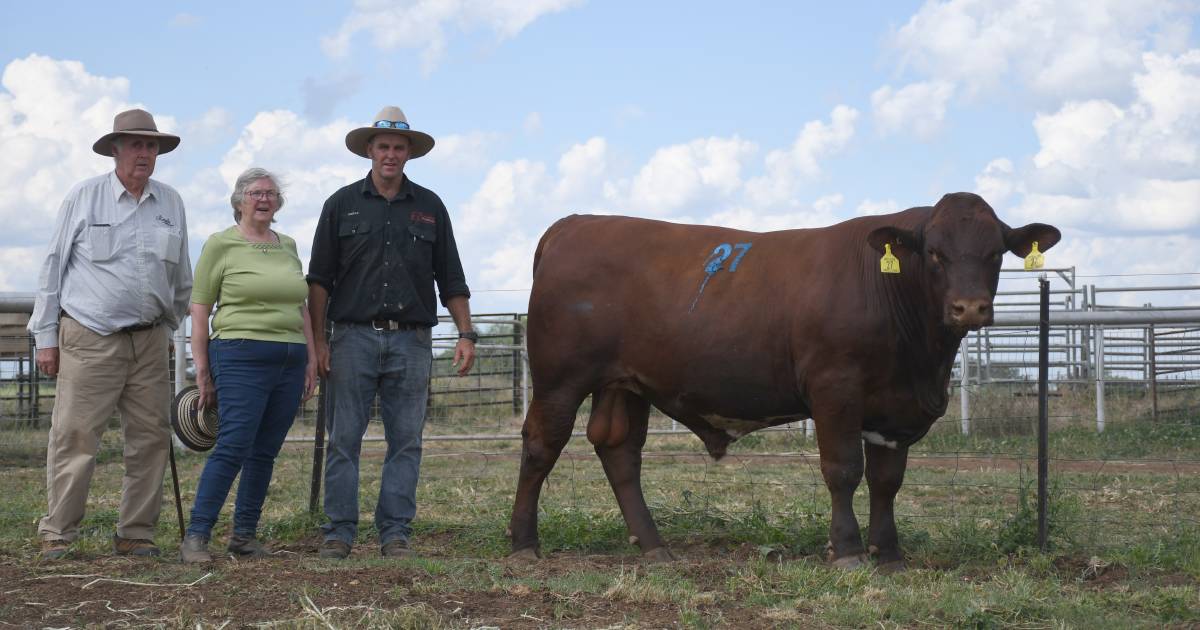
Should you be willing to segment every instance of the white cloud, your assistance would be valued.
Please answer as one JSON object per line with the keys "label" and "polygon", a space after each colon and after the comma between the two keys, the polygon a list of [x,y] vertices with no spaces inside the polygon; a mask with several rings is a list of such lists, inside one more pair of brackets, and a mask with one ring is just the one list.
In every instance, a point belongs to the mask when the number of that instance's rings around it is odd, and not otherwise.
{"label": "white cloud", "polygon": [[553,199],[569,203],[582,199],[603,197],[604,183],[608,175],[608,142],[602,137],[593,137],[584,143],[572,146],[560,159],[558,163],[559,180],[554,190]]}
{"label": "white cloud", "polygon": [[339,57],[347,55],[352,41],[360,32],[370,33],[374,47],[384,50],[408,48],[421,50],[422,69],[427,75],[439,63],[447,47],[447,30],[469,31],[481,27],[491,31],[500,42],[514,37],[530,24],[542,16],[559,12],[578,6],[583,0],[357,0],[351,13],[345,18],[335,34],[321,38],[321,47],[328,56]]}
{"label": "white cloud", "polygon": [[478,235],[491,233],[503,226],[510,226],[519,215],[542,209],[545,191],[549,188],[550,182],[547,178],[545,164],[538,162],[522,159],[521,160],[500,162],[491,168],[478,191],[464,204],[461,214],[463,219],[456,230],[468,235]]}
{"label": "white cloud", "polygon": [[829,123],[817,120],[807,122],[789,149],[771,151],[766,158],[766,175],[751,179],[747,185],[750,196],[758,205],[775,205],[788,202],[795,196],[798,187],[802,180],[815,178],[821,174],[820,160],[842,150],[853,137],[858,114],[857,110],[840,104],[832,110]]}
{"label": "white cloud", "polygon": [[35,282],[40,273],[42,263],[45,257],[45,246],[32,246],[18,247],[8,246],[0,248],[0,291],[32,291],[36,289]]}
{"label": "white cloud", "polygon": [[1136,91],[1130,104],[1123,107],[1103,99],[1066,103],[1053,113],[1037,115],[1034,124],[1040,148],[1024,172],[991,168],[977,179],[978,186],[1024,194],[1015,207],[1024,216],[1031,216],[1039,209],[1053,214],[1041,215],[1063,223],[1100,230],[1161,231],[1200,229],[1200,49],[1173,56],[1146,53],[1143,66],[1147,69],[1132,78]]}
{"label": "white cloud", "polygon": [[538,111],[528,113],[523,122],[523,128],[526,133],[532,135],[540,133],[543,128],[542,116]]}
{"label": "white cloud", "polygon": [[755,144],[736,137],[696,139],[688,144],[675,145],[659,149],[633,179],[630,200],[632,207],[651,216],[662,216],[676,211],[688,204],[704,200],[710,204],[733,193],[742,186],[741,173],[744,160],[756,151]]}
{"label": "white cloud", "polygon": [[[0,188],[6,192],[0,196],[0,220],[5,226],[4,241],[43,240],[52,226],[63,197],[74,184],[83,179],[100,174],[112,168],[112,159],[97,155],[90,149],[96,139],[112,130],[113,118],[118,112],[141,105],[129,102],[129,81],[122,77],[103,77],[90,74],[81,62],[51,59],[37,54],[12,61],[4,68],[0,93]],[[174,118],[161,112],[153,112],[160,131],[170,131],[176,128]],[[160,170],[173,156],[164,156],[159,163]]]}
{"label": "white cloud", "polygon": [[893,36],[893,44],[902,55],[902,64],[931,77],[964,86],[968,96],[1009,89],[1014,82],[1041,98],[1054,101],[1119,98],[1130,93],[1129,76],[1142,68],[1142,53],[1149,35],[1164,53],[1180,53],[1187,40],[1177,25],[1193,18],[1197,9],[1195,2],[1150,0],[962,0],[929,1]]}
{"label": "white cloud", "polygon": [[1004,205],[1013,192],[1014,185],[1013,181],[1014,169],[1013,163],[1008,158],[998,158],[988,163],[983,172],[975,177],[975,192],[984,198],[993,208]]}
{"label": "white cloud", "polygon": [[891,199],[880,201],[865,199],[856,207],[855,212],[856,216],[862,216],[888,214],[896,212],[901,209],[899,203]]}
{"label": "white cloud", "polygon": [[178,13],[170,19],[168,25],[173,28],[186,28],[196,26],[202,22],[202,18],[192,14],[186,13]]}
{"label": "white cloud", "polygon": [[492,148],[501,141],[501,134],[481,131],[473,131],[459,134],[452,134],[436,138],[435,148],[424,158],[446,167],[461,170],[482,170],[487,168],[491,160],[489,155]]}
{"label": "white cloud", "polygon": [[226,109],[219,107],[212,107],[206,111],[197,119],[183,122],[180,135],[191,143],[202,145],[210,144],[219,141],[223,135],[234,131],[232,114]]}
{"label": "white cloud", "polygon": [[946,106],[954,91],[954,85],[944,81],[915,82],[896,90],[889,85],[885,85],[874,92],[871,97],[876,125],[882,135],[890,135],[901,132],[909,132],[922,139],[929,139],[940,129],[946,113]]}

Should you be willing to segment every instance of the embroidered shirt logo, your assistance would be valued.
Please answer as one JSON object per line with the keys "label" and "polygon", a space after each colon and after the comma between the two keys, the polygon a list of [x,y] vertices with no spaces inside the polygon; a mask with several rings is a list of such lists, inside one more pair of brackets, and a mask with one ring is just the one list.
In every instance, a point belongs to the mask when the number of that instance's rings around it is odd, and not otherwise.
{"label": "embroidered shirt logo", "polygon": [[158,222],[159,222],[168,227],[174,228],[175,224],[168,218],[160,214],[155,217]]}
{"label": "embroidered shirt logo", "polygon": [[433,225],[437,224],[434,216],[430,214],[418,211],[413,211],[410,216],[410,221],[413,223],[423,223]]}

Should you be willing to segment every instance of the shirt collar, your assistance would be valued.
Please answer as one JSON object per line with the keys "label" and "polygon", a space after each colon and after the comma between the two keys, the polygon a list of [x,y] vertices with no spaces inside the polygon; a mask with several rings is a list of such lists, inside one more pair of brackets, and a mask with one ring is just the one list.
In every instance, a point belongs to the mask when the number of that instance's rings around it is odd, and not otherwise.
{"label": "shirt collar", "polygon": [[[370,170],[360,186],[360,192],[365,196],[372,196],[383,197],[378,192],[373,182]],[[402,199],[406,197],[413,197],[415,192],[411,181],[405,174],[397,199]]]}
{"label": "shirt collar", "polygon": [[[113,169],[109,174],[109,179],[112,197],[114,202],[119,202],[122,195],[129,193]],[[152,179],[148,179],[143,191],[143,198],[156,197],[155,191],[157,184]]]}

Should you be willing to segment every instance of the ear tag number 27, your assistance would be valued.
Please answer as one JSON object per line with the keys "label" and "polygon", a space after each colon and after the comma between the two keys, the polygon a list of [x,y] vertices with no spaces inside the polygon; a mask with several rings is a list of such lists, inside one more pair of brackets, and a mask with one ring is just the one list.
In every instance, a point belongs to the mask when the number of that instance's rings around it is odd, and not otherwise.
{"label": "ear tag number 27", "polygon": [[885,252],[880,260],[880,269],[881,273],[890,274],[900,274],[900,265],[899,261],[892,253],[890,243],[885,243]]}

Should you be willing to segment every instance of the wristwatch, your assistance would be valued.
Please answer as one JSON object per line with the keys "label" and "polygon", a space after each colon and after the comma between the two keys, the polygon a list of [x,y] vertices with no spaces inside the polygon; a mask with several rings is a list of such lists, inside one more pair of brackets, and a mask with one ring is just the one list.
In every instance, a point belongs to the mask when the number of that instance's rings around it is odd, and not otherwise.
{"label": "wristwatch", "polygon": [[478,342],[479,336],[477,332],[473,331],[469,331],[465,332],[459,332],[459,339],[466,339],[474,343]]}

